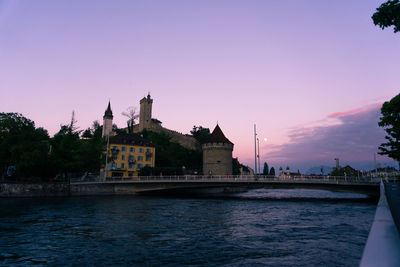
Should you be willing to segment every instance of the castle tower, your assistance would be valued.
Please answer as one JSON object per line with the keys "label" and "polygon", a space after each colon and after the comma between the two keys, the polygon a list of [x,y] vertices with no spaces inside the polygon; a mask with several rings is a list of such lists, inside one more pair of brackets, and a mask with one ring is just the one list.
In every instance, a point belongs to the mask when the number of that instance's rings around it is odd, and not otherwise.
{"label": "castle tower", "polygon": [[234,144],[227,139],[224,135],[218,124],[217,124],[215,128],[210,136],[207,140],[202,146],[203,154],[203,175],[232,175],[232,153]]}
{"label": "castle tower", "polygon": [[103,117],[103,127],[102,136],[109,136],[112,130],[112,122],[113,116],[112,111],[110,106],[110,102],[109,100],[108,106]]}
{"label": "castle tower", "polygon": [[152,108],[153,98],[152,100],[149,93],[147,96],[140,100],[140,105],[139,124],[139,131],[150,128],[152,116]]}

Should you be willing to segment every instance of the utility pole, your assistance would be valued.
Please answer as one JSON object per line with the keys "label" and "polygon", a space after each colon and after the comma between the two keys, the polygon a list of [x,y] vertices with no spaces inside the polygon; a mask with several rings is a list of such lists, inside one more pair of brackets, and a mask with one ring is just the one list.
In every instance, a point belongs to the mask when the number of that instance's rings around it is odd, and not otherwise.
{"label": "utility pole", "polygon": [[257,170],[257,145],[256,141],[257,137],[255,136],[257,136],[256,129],[256,124],[254,124],[254,138],[255,154],[255,164],[254,171],[256,176]]}
{"label": "utility pole", "polygon": [[257,136],[257,140],[258,152],[258,157],[257,155],[258,159],[258,174],[262,173],[261,172],[261,170],[260,167],[261,169],[260,165],[261,167],[260,162],[260,150],[259,143],[259,139]]}
{"label": "utility pole", "polygon": [[106,181],[107,169],[108,158],[109,148],[109,135],[107,135],[107,146],[106,155],[106,159],[104,171],[104,181]]}

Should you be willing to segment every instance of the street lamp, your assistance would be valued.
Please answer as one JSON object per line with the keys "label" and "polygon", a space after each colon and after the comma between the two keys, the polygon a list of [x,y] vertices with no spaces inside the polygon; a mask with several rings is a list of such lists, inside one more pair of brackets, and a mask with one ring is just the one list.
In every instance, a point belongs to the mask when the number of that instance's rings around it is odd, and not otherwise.
{"label": "street lamp", "polygon": [[261,173],[260,168],[261,168],[260,165],[260,150],[259,143],[259,139],[257,136],[257,140],[258,152],[257,156],[258,160],[258,174],[259,174]]}
{"label": "street lamp", "polygon": [[254,172],[255,176],[257,172],[257,142],[256,144],[257,137],[256,128],[256,124],[254,124],[254,138],[255,154],[255,159]]}

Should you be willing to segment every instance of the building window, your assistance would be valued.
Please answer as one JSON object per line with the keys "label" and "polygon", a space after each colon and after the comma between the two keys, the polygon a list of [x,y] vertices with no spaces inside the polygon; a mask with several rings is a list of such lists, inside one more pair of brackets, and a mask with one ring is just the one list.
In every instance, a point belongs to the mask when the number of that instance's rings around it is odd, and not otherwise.
{"label": "building window", "polygon": [[148,164],[146,164],[145,167],[152,167]]}
{"label": "building window", "polygon": [[134,147],[130,147],[129,151],[131,152],[135,152],[135,148]]}
{"label": "building window", "polygon": [[143,161],[143,156],[138,156],[137,159],[139,161]]}
{"label": "building window", "polygon": [[112,146],[112,149],[115,150],[118,148],[116,146]]}
{"label": "building window", "polygon": [[128,161],[130,162],[134,162],[135,161],[135,157],[133,155],[129,155]]}
{"label": "building window", "polygon": [[135,167],[134,163],[129,163],[129,169],[134,169],[134,165]]}
{"label": "building window", "polygon": [[116,169],[117,167],[116,163],[114,162],[112,162],[111,165],[111,169]]}
{"label": "building window", "polygon": [[125,155],[122,155],[121,158],[123,160],[125,160]]}
{"label": "building window", "polygon": [[144,166],[142,164],[137,164],[137,169],[140,169]]}
{"label": "building window", "polygon": [[122,146],[121,149],[121,151],[126,151],[126,147],[124,146]]}
{"label": "building window", "polygon": [[143,148],[140,148],[139,151],[139,153],[143,153]]}
{"label": "building window", "polygon": [[151,152],[151,149],[146,149],[146,152]]}
{"label": "building window", "polygon": [[146,154],[146,161],[151,161],[151,156],[147,156]]}
{"label": "building window", "polygon": [[124,168],[125,166],[125,164],[123,163],[121,163],[121,168]]}

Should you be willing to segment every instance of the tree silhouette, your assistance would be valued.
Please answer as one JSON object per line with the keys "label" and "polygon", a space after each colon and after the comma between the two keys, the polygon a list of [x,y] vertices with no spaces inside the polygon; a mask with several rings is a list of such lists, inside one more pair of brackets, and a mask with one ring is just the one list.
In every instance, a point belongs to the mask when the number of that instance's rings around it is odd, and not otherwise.
{"label": "tree silhouette", "polygon": [[381,127],[383,127],[387,134],[384,138],[388,141],[380,145],[379,148],[380,152],[378,153],[381,155],[386,155],[398,161],[400,160],[400,94],[399,94],[393,98],[389,101],[385,102],[382,106],[381,111],[382,116],[378,124]]}
{"label": "tree silhouette", "polygon": [[267,163],[268,162],[264,162],[263,175],[268,175],[269,171],[269,167]]}
{"label": "tree silhouette", "polygon": [[400,30],[400,1],[398,0],[389,0],[381,5],[373,15],[372,17],[374,24],[379,26],[379,27],[383,29],[387,27],[394,26],[394,33],[399,32]]}
{"label": "tree silhouette", "polygon": [[140,116],[139,115],[137,112],[137,111],[136,107],[128,107],[126,112],[122,112],[122,115],[127,117],[128,119],[127,121],[128,133],[133,133],[133,129],[135,124],[136,119]]}
{"label": "tree silhouette", "polygon": [[271,167],[269,174],[271,176],[275,176],[275,171],[274,167]]}

